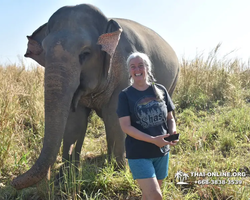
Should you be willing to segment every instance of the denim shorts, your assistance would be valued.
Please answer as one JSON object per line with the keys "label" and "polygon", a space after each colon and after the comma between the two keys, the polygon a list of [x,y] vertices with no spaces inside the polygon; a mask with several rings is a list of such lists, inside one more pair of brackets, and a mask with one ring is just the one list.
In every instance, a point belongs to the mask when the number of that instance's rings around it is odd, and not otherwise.
{"label": "denim shorts", "polygon": [[145,159],[128,159],[128,163],[133,177],[133,179],[143,179],[156,177],[158,181],[159,180],[162,180],[168,176],[169,158],[169,152],[168,154],[162,157],[153,158]]}

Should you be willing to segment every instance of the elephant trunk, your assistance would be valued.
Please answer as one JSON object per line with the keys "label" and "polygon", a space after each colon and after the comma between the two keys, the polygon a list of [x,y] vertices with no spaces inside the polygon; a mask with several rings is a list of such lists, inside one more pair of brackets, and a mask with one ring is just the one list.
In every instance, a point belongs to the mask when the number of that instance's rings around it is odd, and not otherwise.
{"label": "elephant trunk", "polygon": [[25,188],[35,184],[45,177],[48,171],[53,164],[56,160],[61,144],[68,116],[73,95],[77,88],[79,84],[79,78],[77,79],[80,73],[76,69],[72,71],[72,68],[67,68],[59,64],[54,63],[53,66],[46,66],[45,73],[45,131],[43,147],[40,155],[36,163],[32,166],[30,170],[16,178],[12,181],[12,185],[17,189]]}

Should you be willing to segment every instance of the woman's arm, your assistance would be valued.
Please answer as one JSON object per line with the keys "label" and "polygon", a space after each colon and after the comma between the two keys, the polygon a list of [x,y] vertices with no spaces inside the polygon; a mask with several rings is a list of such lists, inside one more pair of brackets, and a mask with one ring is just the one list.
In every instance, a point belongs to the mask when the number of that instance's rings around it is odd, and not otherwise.
{"label": "woman's arm", "polygon": [[[176,123],[174,118],[172,112],[168,112],[167,119],[168,130],[169,134],[176,134]],[[174,140],[176,141],[173,141],[169,144],[173,146],[176,145],[179,140]]]}
{"label": "woman's arm", "polygon": [[176,133],[176,123],[174,118],[172,112],[168,112],[167,119],[168,130],[169,134],[173,134]]}
{"label": "woman's arm", "polygon": [[119,118],[120,125],[123,132],[136,139],[139,140],[151,143],[156,145],[160,147],[164,146],[171,143],[164,140],[164,137],[166,137],[166,135],[161,135],[154,137],[142,132],[131,125],[130,116],[127,116]]}

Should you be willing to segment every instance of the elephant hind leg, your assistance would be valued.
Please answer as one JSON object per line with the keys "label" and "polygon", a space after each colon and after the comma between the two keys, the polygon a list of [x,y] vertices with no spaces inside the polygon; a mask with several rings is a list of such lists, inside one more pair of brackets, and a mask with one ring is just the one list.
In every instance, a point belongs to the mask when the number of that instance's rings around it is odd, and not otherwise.
{"label": "elephant hind leg", "polygon": [[124,168],[125,164],[125,158],[124,154],[125,150],[125,135],[122,131],[119,124],[118,118],[115,111],[111,111],[107,109],[108,110],[104,109],[107,111],[103,111],[103,119],[105,126],[106,136],[108,148],[108,154],[109,158],[110,158],[114,157],[116,160],[118,169],[119,168]]}

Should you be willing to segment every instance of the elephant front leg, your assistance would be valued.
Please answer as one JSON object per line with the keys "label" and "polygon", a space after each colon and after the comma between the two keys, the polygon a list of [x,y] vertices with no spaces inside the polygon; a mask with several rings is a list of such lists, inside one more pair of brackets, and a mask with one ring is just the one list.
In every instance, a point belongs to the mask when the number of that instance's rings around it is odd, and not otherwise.
{"label": "elephant front leg", "polygon": [[112,103],[113,106],[108,106],[104,108],[102,113],[103,119],[105,126],[107,143],[108,147],[108,155],[115,158],[117,162],[119,167],[123,168],[125,163],[125,155],[124,157],[125,149],[125,135],[122,131],[120,127],[118,118],[116,112],[116,104]]}
{"label": "elephant front leg", "polygon": [[91,109],[85,107],[80,105],[78,105],[78,106],[75,111],[76,112],[70,112],[67,122],[65,131],[63,139],[63,158],[64,165],[61,167],[59,177],[57,178],[61,178],[63,175],[63,168],[67,168],[68,167],[70,163],[72,163],[76,166],[80,165],[79,164],[81,150],[82,146],[85,136],[88,123],[88,117],[90,113]]}

